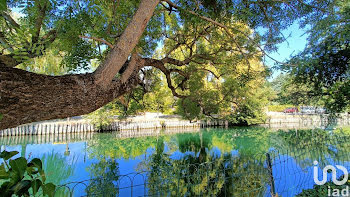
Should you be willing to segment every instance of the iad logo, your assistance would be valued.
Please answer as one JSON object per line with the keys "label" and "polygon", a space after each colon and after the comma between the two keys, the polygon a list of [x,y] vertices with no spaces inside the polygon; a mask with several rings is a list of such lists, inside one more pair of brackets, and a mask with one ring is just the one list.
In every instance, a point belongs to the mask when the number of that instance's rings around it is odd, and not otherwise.
{"label": "iad logo", "polygon": [[[332,175],[332,182],[337,185],[341,185],[345,184],[348,180],[348,172],[346,168],[340,165],[336,165],[336,169],[335,167],[331,165],[327,165],[323,170],[322,179],[320,182],[318,179],[318,162],[316,161],[314,161],[314,167],[313,171],[314,175],[314,182],[318,185],[323,185],[326,183],[327,179],[327,175],[329,170],[331,171]],[[346,186],[346,187],[342,189],[334,188],[334,189],[329,186],[328,187],[328,195],[329,197],[331,196],[335,197],[336,196],[350,196],[349,193],[349,186]],[[344,176],[342,180],[341,181],[337,180],[336,176],[337,174],[337,169],[340,169],[344,174]]]}
{"label": "iad logo", "polygon": [[348,172],[347,170],[344,166],[338,165],[335,166],[342,171],[343,171],[344,175],[343,179],[341,181],[337,180],[336,176],[337,174],[337,170],[334,166],[330,165],[327,165],[323,170],[322,179],[320,182],[318,179],[318,162],[316,161],[314,161],[314,178],[314,182],[318,185],[323,185],[326,183],[327,179],[328,170],[331,170],[332,174],[332,180],[334,184],[338,185],[342,185],[346,183],[348,179]]}

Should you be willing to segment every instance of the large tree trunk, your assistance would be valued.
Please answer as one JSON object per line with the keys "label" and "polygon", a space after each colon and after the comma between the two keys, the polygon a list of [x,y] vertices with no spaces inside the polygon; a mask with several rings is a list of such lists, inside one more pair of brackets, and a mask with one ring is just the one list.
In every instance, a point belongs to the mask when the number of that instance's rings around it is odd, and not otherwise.
{"label": "large tree trunk", "polygon": [[144,61],[134,54],[126,69],[120,78],[116,80],[114,78],[127,60],[130,54],[137,44],[159,1],[160,0],[142,0],[136,12],[131,21],[102,64],[97,69],[94,73],[79,75],[49,76],[37,74],[14,68],[12,68],[15,63],[7,64],[10,60],[6,57],[0,58],[0,113],[4,116],[0,122],[0,130],[3,129],[13,127],[26,123],[45,120],[63,118],[90,113],[118,97],[131,90],[138,83],[138,71],[144,65]]}
{"label": "large tree trunk", "polygon": [[90,113],[118,97],[131,90],[138,82],[138,77],[135,71],[132,77],[123,83],[119,80],[112,81],[108,88],[102,88],[97,85],[92,74],[56,76],[50,76],[37,74],[14,68],[0,67],[0,113],[3,114],[3,118],[0,122],[0,130],[16,126],[25,123],[52,119],[63,118]]}

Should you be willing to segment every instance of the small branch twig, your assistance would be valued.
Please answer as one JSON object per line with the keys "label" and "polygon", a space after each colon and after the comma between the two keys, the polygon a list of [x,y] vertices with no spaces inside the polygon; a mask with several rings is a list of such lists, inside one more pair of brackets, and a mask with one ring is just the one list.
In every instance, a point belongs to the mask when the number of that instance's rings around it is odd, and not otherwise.
{"label": "small branch twig", "polygon": [[[226,33],[230,35],[234,40],[235,43],[244,57],[246,57],[246,55],[238,45],[232,34],[229,30],[229,28],[225,25],[212,19],[201,15],[193,11],[188,10],[184,10],[184,11],[196,16],[211,23],[220,27],[224,29]],[[245,33],[242,31],[238,29],[234,29],[237,31],[241,33],[245,36],[251,41],[255,44],[256,44],[259,49],[260,49],[262,53],[272,60],[280,64],[291,66],[295,66],[293,65],[284,63],[277,60],[271,56],[267,54],[263,48]],[[167,3],[168,3],[168,5],[179,10],[179,6],[175,4],[169,0],[162,0]],[[249,67],[249,64],[248,65]]]}
{"label": "small branch twig", "polygon": [[113,48],[113,45],[107,41],[103,39],[95,37],[92,37],[80,35],[79,38],[91,39],[97,41],[101,42],[105,44],[111,48]]}

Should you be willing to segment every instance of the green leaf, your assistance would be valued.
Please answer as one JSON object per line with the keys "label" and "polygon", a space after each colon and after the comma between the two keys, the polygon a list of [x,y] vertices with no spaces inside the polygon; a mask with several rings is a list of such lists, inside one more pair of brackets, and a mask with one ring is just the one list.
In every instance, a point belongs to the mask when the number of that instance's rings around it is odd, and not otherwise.
{"label": "green leaf", "polygon": [[3,183],[2,184],[0,188],[0,192],[1,196],[6,197],[11,197],[14,192],[13,191],[8,189],[8,187],[12,186],[10,185],[12,184],[8,181]]}
{"label": "green leaf", "polygon": [[35,195],[38,191],[39,189],[42,185],[42,184],[41,180],[37,179],[31,182],[31,186],[33,190],[33,194]]}
{"label": "green leaf", "polygon": [[5,0],[0,0],[0,11],[5,11],[7,8],[7,1]]}
{"label": "green leaf", "polygon": [[24,194],[27,194],[29,189],[31,186],[31,181],[29,180],[23,180],[19,182],[16,185],[11,188],[11,190],[13,190],[15,194],[18,194],[20,196]]}
{"label": "green leaf", "polygon": [[0,112],[0,122],[2,120],[3,116]]}
{"label": "green leaf", "polygon": [[55,193],[56,186],[52,183],[49,183],[42,185],[43,191],[44,196],[47,195],[50,197],[53,197]]}
{"label": "green leaf", "polygon": [[0,158],[4,158],[2,159],[7,160],[9,159],[20,152],[16,151],[12,151],[10,152],[4,151],[0,153]]}
{"label": "green leaf", "polygon": [[31,167],[27,167],[26,172],[27,170],[27,172],[30,176],[38,173],[39,171],[35,168],[37,167],[32,166]]}
{"label": "green leaf", "polygon": [[20,172],[12,170],[11,168],[8,173],[9,173],[9,176],[11,184],[15,185],[16,184],[23,179],[23,176],[21,176]]}
{"label": "green leaf", "polygon": [[42,168],[42,161],[40,159],[36,158],[32,159],[28,164],[28,167],[33,167],[31,166],[37,167],[40,171]]}
{"label": "green leaf", "polygon": [[0,166],[0,179],[8,179],[9,177],[9,175],[5,168],[4,164],[3,162]]}
{"label": "green leaf", "polygon": [[27,166],[27,161],[24,157],[20,157],[14,160],[10,160],[9,163],[11,167],[11,169],[15,174],[16,172],[16,176],[18,176],[18,178],[22,179],[26,170]]}

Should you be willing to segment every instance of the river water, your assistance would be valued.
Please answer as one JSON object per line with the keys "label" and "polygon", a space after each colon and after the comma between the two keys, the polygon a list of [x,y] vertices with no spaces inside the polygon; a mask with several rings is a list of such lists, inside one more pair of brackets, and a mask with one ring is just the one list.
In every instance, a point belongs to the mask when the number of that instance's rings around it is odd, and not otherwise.
{"label": "river water", "polygon": [[[271,192],[276,193],[280,196],[294,196],[300,194],[303,190],[312,188],[316,185],[313,178],[314,168],[318,169],[318,179],[322,180],[322,169],[327,165],[342,165],[350,170],[350,138],[348,134],[337,130],[305,130],[273,131],[266,128],[256,127],[238,127],[226,129],[220,128],[200,129],[148,130],[131,133],[125,131],[108,133],[102,133],[74,134],[66,136],[29,136],[0,138],[1,150],[17,150],[19,154],[27,158],[42,158],[48,182],[52,182],[60,187],[57,191],[57,196],[68,196],[70,191],[74,196],[90,195],[101,196],[248,196],[270,196]],[[268,160],[266,153],[269,153],[270,160]],[[337,177],[341,176],[342,172],[338,172]],[[315,168],[314,161],[319,162]],[[331,180],[330,174],[327,180]]]}

